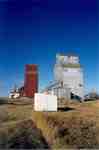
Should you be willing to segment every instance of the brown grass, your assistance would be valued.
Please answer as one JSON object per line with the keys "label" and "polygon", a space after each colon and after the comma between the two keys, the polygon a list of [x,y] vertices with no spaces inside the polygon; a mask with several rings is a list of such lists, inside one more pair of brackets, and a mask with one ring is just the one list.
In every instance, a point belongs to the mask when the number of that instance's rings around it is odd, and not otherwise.
{"label": "brown grass", "polygon": [[75,105],[74,103],[70,104],[70,107],[74,107],[75,109],[71,111],[65,112],[49,112],[45,113],[41,112],[33,112],[33,119],[36,123],[38,128],[40,128],[42,131],[44,136],[47,140],[52,146],[52,148],[99,148],[99,107],[99,102],[88,102],[83,104]]}
{"label": "brown grass", "polygon": [[31,121],[31,116],[33,108],[33,106],[31,104],[27,105],[6,104],[7,105],[1,105],[0,108],[0,123],[1,121],[0,128],[0,149],[4,149],[4,148],[8,149],[9,148],[13,148],[17,149],[19,148],[24,149],[32,148],[30,149],[37,148],[35,149],[39,148],[44,149],[49,147],[40,130],[36,128],[35,124],[32,119]]}
{"label": "brown grass", "polygon": [[1,128],[0,131],[0,148],[5,149],[3,148],[9,149],[7,148],[11,149],[9,148],[18,149],[25,149],[23,148],[28,149],[40,148],[42,149],[47,148],[49,147],[46,141],[42,135],[41,131],[37,129],[35,125],[32,120],[28,120],[24,121],[18,122],[16,124],[7,126],[5,128]]}
{"label": "brown grass", "polygon": [[13,122],[15,122],[25,120],[30,118],[31,114],[33,108],[32,105],[1,105],[0,108],[0,127],[5,126],[3,125],[9,124]]}
{"label": "brown grass", "polygon": [[[25,137],[29,137],[27,139],[31,141],[32,141],[30,137],[32,137],[33,140],[34,138],[33,133],[31,130],[32,123],[29,124],[31,125],[26,127],[20,126],[22,122],[28,122],[28,120],[30,120],[34,122],[37,128],[41,130],[42,134],[47,142],[48,142],[52,149],[57,148],[55,149],[70,148],[99,148],[99,101],[95,101],[91,102],[82,103],[72,102],[68,103],[67,107],[72,108],[74,108],[69,111],[59,112],[35,112],[33,111],[33,107],[30,103],[30,105],[1,105],[0,108],[0,136],[3,142],[3,147],[8,141],[8,136],[10,141],[14,141],[11,143],[10,142],[11,146],[19,137],[19,146],[24,133],[25,132]],[[22,130],[22,135],[21,133],[22,127],[24,130],[24,132]],[[27,133],[29,130],[29,136]],[[29,128],[30,130],[26,129]]]}

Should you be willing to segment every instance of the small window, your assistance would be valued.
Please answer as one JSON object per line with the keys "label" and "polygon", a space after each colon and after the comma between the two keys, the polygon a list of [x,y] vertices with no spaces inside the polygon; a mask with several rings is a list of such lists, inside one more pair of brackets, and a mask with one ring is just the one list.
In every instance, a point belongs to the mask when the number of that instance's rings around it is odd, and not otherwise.
{"label": "small window", "polygon": [[82,87],[84,85],[80,84],[79,83],[79,87]]}

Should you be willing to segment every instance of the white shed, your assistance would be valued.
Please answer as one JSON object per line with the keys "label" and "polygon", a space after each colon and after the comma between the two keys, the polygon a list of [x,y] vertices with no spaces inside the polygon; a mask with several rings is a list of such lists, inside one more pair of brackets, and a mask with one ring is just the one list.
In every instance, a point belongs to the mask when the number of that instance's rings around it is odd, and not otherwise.
{"label": "white shed", "polygon": [[34,110],[37,111],[57,111],[57,96],[48,94],[39,93],[35,93],[34,102]]}

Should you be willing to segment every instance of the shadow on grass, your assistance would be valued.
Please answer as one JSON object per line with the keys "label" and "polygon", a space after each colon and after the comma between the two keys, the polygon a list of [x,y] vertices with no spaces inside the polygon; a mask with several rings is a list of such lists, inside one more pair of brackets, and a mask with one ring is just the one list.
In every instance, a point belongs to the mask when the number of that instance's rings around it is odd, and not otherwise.
{"label": "shadow on grass", "polygon": [[58,111],[62,111],[60,112],[67,111],[71,111],[76,109],[69,107],[64,107],[62,108],[58,108]]}

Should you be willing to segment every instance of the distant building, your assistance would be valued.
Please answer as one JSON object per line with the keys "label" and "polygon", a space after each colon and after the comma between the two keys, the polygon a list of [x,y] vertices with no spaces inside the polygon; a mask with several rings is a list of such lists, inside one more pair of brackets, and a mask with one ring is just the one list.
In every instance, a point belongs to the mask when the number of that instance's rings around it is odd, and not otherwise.
{"label": "distant building", "polygon": [[92,89],[90,93],[89,94],[89,98],[94,100],[99,99],[99,96],[97,91],[95,90],[97,89]]}
{"label": "distant building", "polygon": [[9,98],[13,98],[26,97],[30,97],[30,98],[34,97],[34,95],[37,91],[38,93],[38,69],[37,65],[33,64],[27,64],[25,67],[24,83],[24,85],[18,88],[15,86],[17,85],[15,85],[13,90],[9,93]]}
{"label": "distant building", "polygon": [[15,85],[13,89],[11,90],[9,94],[9,98],[14,99],[19,98],[20,97],[20,93],[16,85]]}
{"label": "distant building", "polygon": [[63,82],[63,87],[64,85],[68,87],[66,88],[69,88],[71,93],[77,96],[78,96],[83,99],[84,97],[84,83],[83,70],[79,62],[79,57],[75,55],[69,54],[71,55],[68,55],[64,56],[66,55],[57,54],[56,57],[56,63],[54,67],[54,73],[55,81],[62,82]]}

